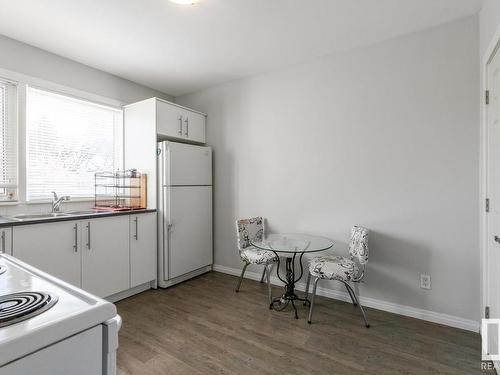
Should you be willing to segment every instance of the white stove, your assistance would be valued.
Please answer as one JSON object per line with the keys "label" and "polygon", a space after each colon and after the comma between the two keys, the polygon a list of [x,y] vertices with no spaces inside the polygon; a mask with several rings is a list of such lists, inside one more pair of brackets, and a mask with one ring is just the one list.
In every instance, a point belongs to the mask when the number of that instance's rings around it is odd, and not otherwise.
{"label": "white stove", "polygon": [[0,254],[0,375],[116,375],[116,352],[118,345],[118,333],[122,323],[114,305],[32,267],[8,255]]}

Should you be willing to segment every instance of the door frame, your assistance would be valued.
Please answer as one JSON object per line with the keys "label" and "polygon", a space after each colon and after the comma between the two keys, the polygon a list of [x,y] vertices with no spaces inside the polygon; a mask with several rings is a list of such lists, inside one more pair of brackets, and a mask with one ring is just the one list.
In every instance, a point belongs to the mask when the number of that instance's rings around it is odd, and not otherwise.
{"label": "door frame", "polygon": [[498,53],[500,54],[500,25],[499,25],[487,48],[485,53],[481,61],[482,75],[481,80],[480,105],[481,111],[480,132],[480,175],[479,228],[480,266],[480,319],[479,324],[484,316],[485,307],[487,306],[488,292],[487,279],[488,281],[488,238],[487,213],[485,208],[486,200],[488,196],[487,188],[488,146],[487,106],[485,100],[485,94],[488,83],[488,74],[487,67],[492,58]]}

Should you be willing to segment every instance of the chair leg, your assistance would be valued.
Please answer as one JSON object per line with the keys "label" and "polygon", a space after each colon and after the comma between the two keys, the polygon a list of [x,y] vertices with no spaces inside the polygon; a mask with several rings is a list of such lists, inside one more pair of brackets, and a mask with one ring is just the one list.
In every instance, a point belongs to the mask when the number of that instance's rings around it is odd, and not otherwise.
{"label": "chair leg", "polygon": [[349,294],[352,302],[355,307],[357,306],[357,301],[353,295],[351,291],[347,285],[347,284],[344,283]]}
{"label": "chair leg", "polygon": [[269,303],[270,309],[271,307],[272,302],[273,298],[272,295],[271,282],[270,284],[271,271],[273,267],[272,263],[271,265],[266,265],[265,269],[267,277],[268,293]]}
{"label": "chair leg", "polygon": [[[306,280],[305,295],[305,300],[307,300],[308,299],[309,291],[311,276],[310,272],[308,272],[307,281]],[[307,305],[307,301],[304,301],[303,305],[305,306]]]}
{"label": "chair leg", "polygon": [[310,309],[308,319],[308,323],[311,324],[315,298],[316,294],[317,284],[319,280],[319,278],[316,278],[313,283],[313,289],[312,293]]}
{"label": "chair leg", "polygon": [[245,272],[247,267],[248,267],[249,263],[245,263],[245,264],[242,270],[241,275],[238,281],[237,286],[235,290],[235,292],[239,292],[244,275]]}
{"label": "chair leg", "polygon": [[356,302],[356,303],[360,310],[362,314],[365,324],[366,328],[369,328],[370,326],[367,320],[364,310],[357,297],[354,291],[350,285],[346,283],[344,283],[354,298]]}
{"label": "chair leg", "polygon": [[260,283],[263,283],[264,282],[264,278],[266,275],[267,271],[267,267],[268,265],[266,264],[263,270],[262,277],[261,275]]}

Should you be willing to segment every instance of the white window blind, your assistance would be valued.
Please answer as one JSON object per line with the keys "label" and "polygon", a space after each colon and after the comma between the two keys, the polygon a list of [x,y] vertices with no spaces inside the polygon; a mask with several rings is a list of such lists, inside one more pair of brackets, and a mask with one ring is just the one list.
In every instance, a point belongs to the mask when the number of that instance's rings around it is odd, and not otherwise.
{"label": "white window blind", "polygon": [[27,118],[26,140],[27,154],[27,201],[52,198],[51,191],[77,198],[94,197],[94,173],[98,171],[115,171],[122,168],[123,132],[123,116],[121,110],[30,87],[27,87]]}
{"label": "white window blind", "polygon": [[18,199],[17,194],[17,172],[18,168],[17,159],[17,109],[16,86],[9,83],[0,81],[0,201],[14,201]]}

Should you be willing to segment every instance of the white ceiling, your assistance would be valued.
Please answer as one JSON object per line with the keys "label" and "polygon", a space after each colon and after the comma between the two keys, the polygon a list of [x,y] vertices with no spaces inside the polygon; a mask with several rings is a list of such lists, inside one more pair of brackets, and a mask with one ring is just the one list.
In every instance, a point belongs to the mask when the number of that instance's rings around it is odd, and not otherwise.
{"label": "white ceiling", "polygon": [[483,0],[201,0],[196,6],[181,6],[162,0],[0,0],[0,33],[32,45],[176,96],[205,88],[226,81],[276,69],[340,51],[374,43],[406,33],[424,29],[479,12]]}

